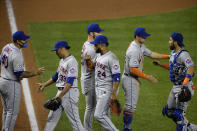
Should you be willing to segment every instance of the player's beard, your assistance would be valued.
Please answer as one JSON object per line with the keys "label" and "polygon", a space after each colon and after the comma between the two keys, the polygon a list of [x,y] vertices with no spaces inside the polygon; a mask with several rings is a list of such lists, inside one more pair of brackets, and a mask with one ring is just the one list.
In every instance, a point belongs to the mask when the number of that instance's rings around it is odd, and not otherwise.
{"label": "player's beard", "polygon": [[96,53],[101,53],[101,49],[99,48],[97,48]]}
{"label": "player's beard", "polygon": [[170,50],[174,50],[175,48],[174,44],[172,45],[170,45]]}
{"label": "player's beard", "polygon": [[93,33],[93,39],[97,38],[96,37],[95,33]]}

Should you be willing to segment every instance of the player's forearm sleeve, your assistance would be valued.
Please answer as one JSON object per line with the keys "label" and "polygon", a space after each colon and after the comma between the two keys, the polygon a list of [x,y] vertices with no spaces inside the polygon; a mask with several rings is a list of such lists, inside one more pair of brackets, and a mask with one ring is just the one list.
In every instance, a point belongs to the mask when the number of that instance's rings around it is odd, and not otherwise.
{"label": "player's forearm sleeve", "polygon": [[113,82],[120,82],[120,73],[116,73],[118,74],[113,74]]}
{"label": "player's forearm sleeve", "polygon": [[160,66],[168,70],[170,69],[169,65],[167,64],[161,64]]}
{"label": "player's forearm sleeve", "polygon": [[147,78],[147,75],[135,67],[130,67],[130,72],[133,74],[137,75],[138,77]]}
{"label": "player's forearm sleeve", "polygon": [[68,77],[67,80],[66,84],[67,83],[68,83],[72,85],[73,85],[73,84],[75,77]]}
{"label": "player's forearm sleeve", "polygon": [[163,54],[162,55],[162,59],[168,59],[169,57],[169,55]]}
{"label": "player's forearm sleeve", "polygon": [[55,83],[57,81],[58,77],[58,73],[56,72],[52,77],[52,79]]}
{"label": "player's forearm sleeve", "polygon": [[186,76],[183,82],[183,85],[186,85],[192,78],[192,77],[190,74],[186,74]]}

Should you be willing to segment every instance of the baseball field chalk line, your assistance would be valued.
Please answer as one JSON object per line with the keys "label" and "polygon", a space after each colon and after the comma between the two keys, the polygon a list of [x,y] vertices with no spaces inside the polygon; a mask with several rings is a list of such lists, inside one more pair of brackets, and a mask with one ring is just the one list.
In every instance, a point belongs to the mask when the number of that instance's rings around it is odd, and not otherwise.
{"label": "baseball field chalk line", "polygon": [[[29,118],[30,123],[31,127],[31,130],[34,131],[39,131],[39,130],[36,117],[35,114],[33,105],[30,91],[29,86],[28,80],[25,77],[22,81],[23,95],[24,93],[25,103],[26,107]],[[10,0],[5,0],[6,2],[7,9],[8,13],[8,15],[11,31],[12,34],[17,31],[17,27],[16,23],[13,9],[12,4]]]}

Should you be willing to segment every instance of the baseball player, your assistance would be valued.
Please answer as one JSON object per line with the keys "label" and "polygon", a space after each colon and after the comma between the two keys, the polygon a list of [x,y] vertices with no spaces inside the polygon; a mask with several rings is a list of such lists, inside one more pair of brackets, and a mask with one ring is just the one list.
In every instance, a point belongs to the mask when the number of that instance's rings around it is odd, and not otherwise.
{"label": "baseball player", "polygon": [[[117,131],[118,130],[115,126],[110,119],[108,115],[109,105],[111,99],[115,100],[117,97],[116,95],[120,80],[120,67],[118,58],[110,51],[108,49],[108,38],[103,35],[98,35],[93,42],[89,42],[95,46],[96,53],[101,53],[97,57],[95,61],[95,81],[96,97],[97,101],[96,108],[94,116],[102,126],[105,130],[113,131]],[[88,62],[88,67],[91,68],[94,62],[92,60],[91,62],[91,57],[87,57],[85,58]]]}
{"label": "baseball player", "polygon": [[191,93],[192,97],[194,94],[194,90],[195,86],[192,81],[192,77],[194,76],[194,64],[187,50],[184,49],[183,38],[182,34],[178,33],[174,32],[176,33],[172,33],[169,40],[170,48],[172,51],[171,53],[169,62],[169,66],[168,66],[159,62],[154,63],[169,70],[170,70],[170,78],[173,84],[173,87],[169,95],[167,104],[166,105],[163,109],[162,111],[163,115],[168,117],[172,119],[177,125],[177,131],[197,131],[197,125],[195,125],[191,123],[186,119],[185,114],[186,116],[186,111],[188,104],[188,102],[181,102],[178,97],[179,94],[184,86],[188,86],[187,87]]}
{"label": "baseball player", "polygon": [[55,47],[50,51],[56,51],[57,56],[61,59],[59,63],[59,66],[56,73],[47,81],[43,83],[38,83],[40,92],[41,91],[43,91],[45,87],[46,87],[56,82],[56,86],[58,90],[56,97],[59,97],[62,101],[62,105],[55,111],[50,111],[46,125],[44,130],[47,131],[53,131],[57,124],[64,110],[72,126],[74,131],[83,131],[84,129],[81,123],[81,121],[79,115],[78,109],[79,91],[77,87],[78,71],[78,64],[75,58],[69,52],[70,47],[66,41],[58,41],[55,43]]}
{"label": "baseball player", "polygon": [[134,113],[136,109],[136,107],[138,100],[140,86],[139,77],[146,79],[151,82],[156,84],[157,80],[154,76],[146,74],[141,70],[143,70],[143,66],[144,56],[149,56],[147,57],[162,59],[169,58],[169,55],[160,54],[155,52],[150,51],[144,44],[146,40],[146,38],[150,36],[145,30],[145,28],[140,27],[135,29],[134,34],[135,39],[130,44],[126,52],[125,62],[124,71],[122,78],[122,86],[124,90],[125,94],[125,108],[123,114],[124,115],[123,119],[124,131],[130,131],[131,129],[131,125]]}
{"label": "baseball player", "polygon": [[85,94],[86,100],[86,108],[84,118],[84,128],[88,131],[92,131],[92,123],[95,109],[96,105],[96,101],[95,86],[95,70],[93,69],[88,69],[85,59],[86,56],[91,56],[92,61],[95,59],[96,55],[96,53],[94,49],[94,45],[90,44],[95,38],[98,35],[100,35],[100,32],[103,31],[99,26],[98,24],[90,24],[87,28],[88,35],[88,39],[83,45],[81,53],[81,83],[82,93]]}
{"label": "baseball player", "polygon": [[21,48],[24,48],[28,46],[28,41],[26,40],[30,38],[30,36],[26,35],[25,35],[23,31],[16,31],[13,35],[13,43],[10,43],[4,46],[2,50],[0,59],[1,63],[1,67],[0,88],[0,93],[2,101],[3,108],[2,119],[2,130],[5,131],[13,131],[14,129],[16,119],[19,111],[20,101],[21,92],[20,81],[23,78],[27,78],[35,76],[40,75],[45,71],[44,67],[40,68],[36,71],[32,72],[26,71],[24,71],[24,61],[22,53]]}

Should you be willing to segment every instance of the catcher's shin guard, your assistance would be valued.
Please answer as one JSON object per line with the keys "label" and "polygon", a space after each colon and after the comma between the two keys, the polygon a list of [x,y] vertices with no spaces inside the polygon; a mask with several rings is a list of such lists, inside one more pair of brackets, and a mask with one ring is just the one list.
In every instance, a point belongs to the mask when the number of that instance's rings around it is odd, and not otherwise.
{"label": "catcher's shin guard", "polygon": [[123,120],[124,124],[124,128],[123,131],[131,131],[131,125],[133,117],[133,112],[128,110],[124,110],[123,115],[124,115]]}
{"label": "catcher's shin guard", "polygon": [[182,114],[182,110],[178,109],[175,109],[173,113],[173,116],[176,118],[177,122],[176,121],[177,125],[177,131],[187,131],[186,125],[184,123],[184,119]]}

